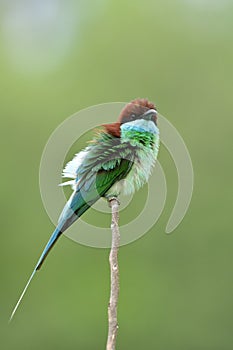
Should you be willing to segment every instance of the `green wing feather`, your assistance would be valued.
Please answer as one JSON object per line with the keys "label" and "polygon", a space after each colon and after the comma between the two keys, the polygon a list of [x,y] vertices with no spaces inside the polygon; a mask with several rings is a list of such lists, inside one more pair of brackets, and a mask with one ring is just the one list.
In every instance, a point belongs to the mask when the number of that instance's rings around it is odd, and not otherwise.
{"label": "green wing feather", "polygon": [[121,144],[120,139],[109,137],[99,140],[88,147],[87,155],[81,166],[77,170],[77,180],[76,189],[67,203],[59,219],[58,226],[60,227],[60,231],[63,232],[75,221],[90,207],[101,197],[105,195],[115,183],[125,178],[131,169],[134,161],[134,152],[127,143]]}

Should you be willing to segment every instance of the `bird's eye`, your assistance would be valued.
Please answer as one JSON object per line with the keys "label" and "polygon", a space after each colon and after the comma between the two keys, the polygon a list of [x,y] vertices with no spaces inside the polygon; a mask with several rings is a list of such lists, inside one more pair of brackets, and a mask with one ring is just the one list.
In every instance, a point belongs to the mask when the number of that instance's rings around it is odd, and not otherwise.
{"label": "bird's eye", "polygon": [[136,116],[135,114],[131,114],[130,117],[131,120],[133,120],[137,117]]}

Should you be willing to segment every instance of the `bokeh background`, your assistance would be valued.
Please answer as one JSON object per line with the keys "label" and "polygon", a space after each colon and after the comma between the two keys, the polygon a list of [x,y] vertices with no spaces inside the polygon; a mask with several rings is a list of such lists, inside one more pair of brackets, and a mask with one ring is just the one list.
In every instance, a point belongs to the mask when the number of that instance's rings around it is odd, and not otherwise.
{"label": "bokeh background", "polygon": [[[159,158],[167,177],[168,191],[166,206],[159,221],[142,239],[120,249],[120,269],[119,331],[117,349],[204,350],[232,349],[233,304],[232,261],[232,151],[233,5],[231,0],[114,1],[110,0],[85,1],[45,0],[2,0],[0,5],[1,133],[1,238],[0,271],[1,275],[0,328],[1,348],[5,350],[22,349],[104,349],[107,335],[107,309],[109,290],[108,250],[85,247],[73,242],[66,237],[61,239],[34,280],[12,323],[7,324],[10,313],[41,251],[54,227],[43,208],[38,183],[38,173],[41,155],[45,144],[53,130],[70,115],[90,105],[114,101],[128,101],[136,97],[147,97],[156,103],[159,111],[171,121],[183,136],[192,158],[195,176],[195,185],[191,205],[185,219],[171,235],[164,234],[165,227],[175,201],[177,189],[177,174],[172,160],[165,148],[161,147]],[[143,190],[136,196],[132,212],[136,213],[144,194]]]}

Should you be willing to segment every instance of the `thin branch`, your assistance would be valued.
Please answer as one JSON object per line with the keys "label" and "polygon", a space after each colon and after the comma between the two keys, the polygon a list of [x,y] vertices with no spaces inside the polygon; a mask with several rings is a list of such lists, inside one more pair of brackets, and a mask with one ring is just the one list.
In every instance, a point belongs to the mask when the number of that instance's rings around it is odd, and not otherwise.
{"label": "thin branch", "polygon": [[119,217],[119,200],[115,197],[111,197],[113,198],[109,198],[109,204],[112,210],[112,222],[111,226],[112,234],[112,242],[111,249],[109,257],[110,268],[111,272],[111,282],[110,299],[108,307],[108,336],[106,350],[115,350],[117,333],[118,329],[117,314],[117,308],[119,292],[119,278],[118,255],[118,251],[120,243],[120,235],[118,223]]}

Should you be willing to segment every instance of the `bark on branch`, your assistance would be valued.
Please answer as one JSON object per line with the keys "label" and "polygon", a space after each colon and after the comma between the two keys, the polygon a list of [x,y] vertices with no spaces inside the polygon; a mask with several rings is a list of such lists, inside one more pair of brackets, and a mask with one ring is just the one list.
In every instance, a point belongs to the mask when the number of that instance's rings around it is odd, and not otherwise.
{"label": "bark on branch", "polygon": [[119,200],[114,197],[109,199],[109,204],[112,210],[112,221],[111,225],[112,235],[112,240],[111,249],[110,253],[109,258],[111,277],[111,282],[110,299],[108,307],[108,336],[106,350],[115,350],[116,344],[116,340],[118,328],[117,315],[117,308],[119,292],[119,278],[118,255],[118,251],[120,243],[120,235],[118,223],[119,217]]}

